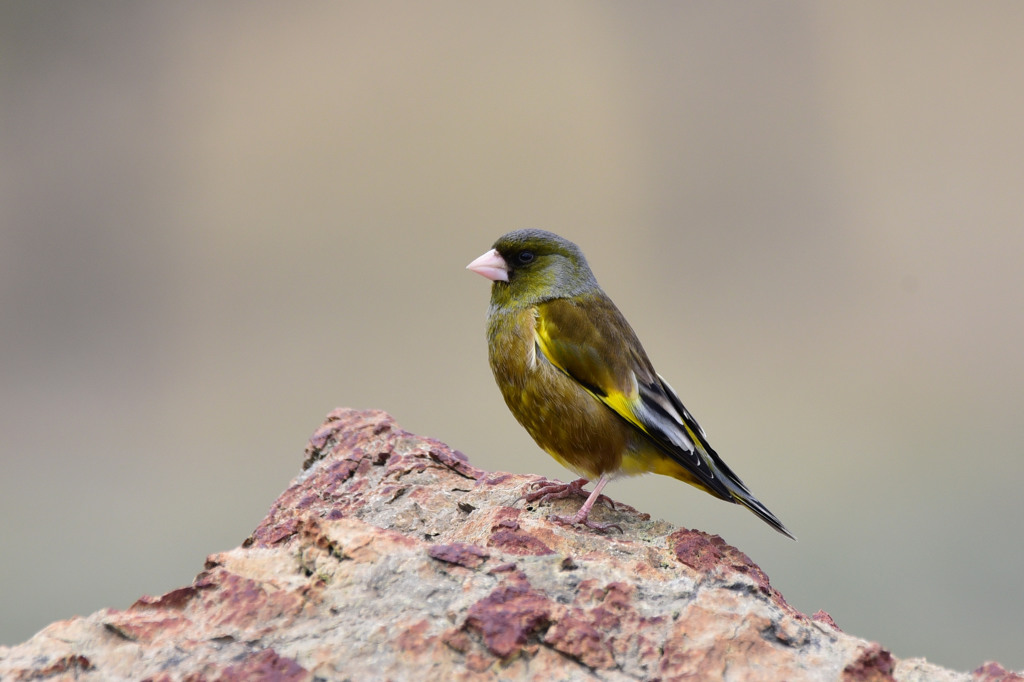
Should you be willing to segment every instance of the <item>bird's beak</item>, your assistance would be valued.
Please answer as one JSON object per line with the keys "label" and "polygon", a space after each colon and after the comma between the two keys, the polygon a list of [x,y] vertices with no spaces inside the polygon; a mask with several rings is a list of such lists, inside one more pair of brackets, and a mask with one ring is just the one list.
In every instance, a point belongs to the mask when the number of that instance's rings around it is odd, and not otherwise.
{"label": "bird's beak", "polygon": [[506,262],[496,249],[492,249],[471,262],[466,268],[492,281],[508,281],[508,266]]}

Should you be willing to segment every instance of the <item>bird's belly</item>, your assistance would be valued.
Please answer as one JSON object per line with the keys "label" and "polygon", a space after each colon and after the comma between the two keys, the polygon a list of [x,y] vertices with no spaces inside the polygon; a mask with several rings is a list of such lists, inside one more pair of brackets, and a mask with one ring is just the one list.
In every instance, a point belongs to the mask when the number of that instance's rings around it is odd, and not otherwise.
{"label": "bird's belly", "polygon": [[590,479],[620,471],[630,429],[627,424],[609,408],[587,392],[573,379],[549,363],[534,346],[532,315],[509,329],[497,330],[492,326],[490,337],[490,360],[493,373],[507,405],[514,416],[541,447],[564,466],[579,475]]}

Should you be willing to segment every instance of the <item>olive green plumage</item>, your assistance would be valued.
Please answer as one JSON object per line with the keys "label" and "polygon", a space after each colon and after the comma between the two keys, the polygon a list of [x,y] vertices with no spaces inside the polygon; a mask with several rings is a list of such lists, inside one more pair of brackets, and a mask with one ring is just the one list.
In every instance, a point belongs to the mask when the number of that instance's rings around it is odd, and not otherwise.
{"label": "olive green plumage", "polygon": [[503,235],[489,251],[468,266],[494,282],[486,321],[490,366],[508,408],[540,446],[562,464],[587,480],[600,479],[597,488],[577,515],[560,521],[587,522],[586,517],[600,490],[611,477],[651,472],[671,476],[727,501],[742,504],[780,532],[793,537],[780,521],[758,501],[708,444],[703,431],[667,383],[656,372],[632,328],[598,284],[581,250],[572,242],[543,230],[520,230]]}

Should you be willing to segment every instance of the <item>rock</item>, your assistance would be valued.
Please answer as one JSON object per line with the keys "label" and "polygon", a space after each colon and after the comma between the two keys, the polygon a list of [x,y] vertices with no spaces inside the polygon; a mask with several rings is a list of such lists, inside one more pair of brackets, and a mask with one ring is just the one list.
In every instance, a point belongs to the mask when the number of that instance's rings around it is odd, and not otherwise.
{"label": "rock", "polygon": [[971,674],[948,671],[918,659],[898,660],[879,645],[843,633],[823,610],[809,617],[790,607],[755,563],[719,537],[671,526],[623,505],[596,508],[595,518],[620,524],[623,532],[605,535],[550,523],[546,514],[574,512],[579,500],[562,500],[534,509],[518,499],[538,478],[482,471],[441,442],[405,432],[384,412],[337,409],[310,440],[304,468],[241,547],[211,556],[192,584],[157,597],[143,597],[125,611],[109,610],[52,624],[22,645],[0,648],[0,679],[151,680],[491,680],[653,680],[698,679],[995,682],[1023,678],[989,662]]}

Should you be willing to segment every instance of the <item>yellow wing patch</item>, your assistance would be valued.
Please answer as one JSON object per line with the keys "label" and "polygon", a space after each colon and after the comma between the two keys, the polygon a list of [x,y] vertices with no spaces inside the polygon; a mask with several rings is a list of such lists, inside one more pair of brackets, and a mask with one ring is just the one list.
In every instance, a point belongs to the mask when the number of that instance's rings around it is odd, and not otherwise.
{"label": "yellow wing patch", "polygon": [[595,396],[621,416],[641,430],[645,432],[647,431],[646,427],[637,417],[633,410],[633,406],[639,398],[635,390],[632,396],[628,396],[620,392],[616,392],[604,397]]}
{"label": "yellow wing patch", "polygon": [[560,298],[535,307],[534,344],[546,360],[593,397],[664,448],[692,462],[693,466],[700,466],[701,440],[662,389],[661,384],[633,332],[614,306],[603,299],[586,308]]}
{"label": "yellow wing patch", "polygon": [[[548,330],[554,325],[545,322],[543,317],[538,314],[534,332],[536,346],[550,363],[573,380],[596,399],[605,404],[633,425],[647,433],[647,429],[637,416],[633,406],[639,402],[638,386],[634,374],[629,373],[629,389],[626,393],[613,383],[611,373],[600,366],[602,359],[599,355],[591,357],[578,346],[569,346],[564,342],[554,342]],[[591,371],[581,372],[581,367],[585,367]]]}

